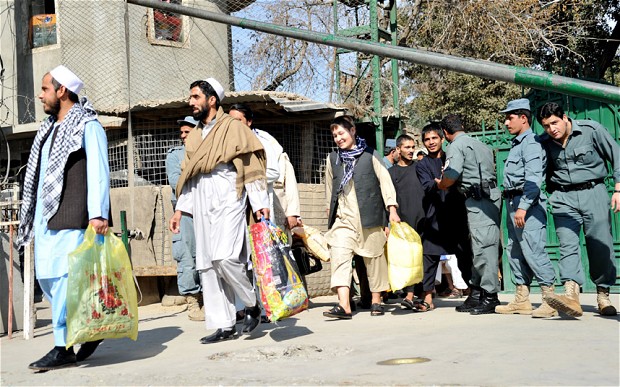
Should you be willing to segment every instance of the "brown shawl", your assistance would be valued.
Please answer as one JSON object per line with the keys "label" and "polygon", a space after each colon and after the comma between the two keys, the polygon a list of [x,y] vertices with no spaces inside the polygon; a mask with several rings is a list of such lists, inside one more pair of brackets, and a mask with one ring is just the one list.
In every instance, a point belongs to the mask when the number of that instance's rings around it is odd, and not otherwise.
{"label": "brown shawl", "polygon": [[202,140],[202,129],[200,125],[190,132],[185,142],[185,158],[182,164],[182,171],[176,187],[177,197],[181,193],[184,185],[193,177],[199,174],[208,174],[220,163],[233,163],[237,173],[236,189],[237,197],[241,198],[245,184],[262,180],[265,191],[267,189],[266,178],[266,158],[263,146],[251,129],[239,121],[231,117],[220,107],[216,115],[216,123],[207,136]]}

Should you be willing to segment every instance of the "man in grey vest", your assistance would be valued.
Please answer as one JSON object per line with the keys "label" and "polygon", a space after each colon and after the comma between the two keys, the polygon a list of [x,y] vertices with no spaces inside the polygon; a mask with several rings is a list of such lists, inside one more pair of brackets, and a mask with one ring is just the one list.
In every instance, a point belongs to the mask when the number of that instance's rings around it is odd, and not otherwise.
{"label": "man in grey vest", "polygon": [[435,179],[438,189],[446,189],[456,183],[458,189],[466,198],[467,215],[473,254],[473,262],[471,282],[471,293],[462,305],[456,307],[457,312],[469,312],[475,315],[493,313],[496,306],[500,304],[497,294],[500,288],[498,275],[500,208],[500,193],[497,187],[493,153],[489,147],[466,134],[459,115],[450,114],[441,121],[441,127],[450,145],[447,149],[443,174],[441,179]]}
{"label": "man in grey vest", "polygon": [[54,348],[40,359],[30,364],[28,368],[41,372],[75,366],[93,354],[101,340],[83,343],[76,355],[72,346],[67,349],[67,294],[69,263],[68,257],[83,241],[86,228],[90,225],[97,234],[105,235],[108,230],[110,217],[109,174],[107,139],[93,106],[87,98],[77,96],[84,84],[70,69],[60,65],[44,75],[39,98],[43,104],[43,111],[50,116],[43,121],[36,135],[32,146],[25,177],[17,244],[22,246],[28,244],[34,236],[35,267],[37,278],[44,293],[51,305]]}
{"label": "man in grey vest", "polygon": [[[620,212],[620,147],[604,126],[594,121],[588,120],[574,120],[568,117],[557,103],[547,103],[540,110],[538,119],[547,133],[541,136],[541,141],[547,152],[548,163],[547,176],[547,190],[550,194],[549,200],[560,245],[560,276],[565,288],[565,295],[550,296],[546,302],[559,311],[574,317],[580,317],[583,313],[579,300],[579,288],[585,281],[585,274],[581,264],[580,247],[580,231],[583,226],[589,265],[590,278],[597,285],[597,299],[599,314],[609,316],[615,316],[617,312],[609,298],[609,288],[616,283],[616,272],[614,248],[611,230],[610,206],[614,212]],[[603,180],[608,176],[607,162],[612,166],[612,178],[615,184],[611,200]]]}

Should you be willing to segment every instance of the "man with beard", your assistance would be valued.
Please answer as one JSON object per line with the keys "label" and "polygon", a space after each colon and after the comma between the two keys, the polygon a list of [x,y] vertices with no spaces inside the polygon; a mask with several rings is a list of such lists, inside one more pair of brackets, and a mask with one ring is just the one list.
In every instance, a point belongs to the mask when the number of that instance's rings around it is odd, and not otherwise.
{"label": "man with beard", "polygon": [[[620,147],[604,126],[592,120],[574,120],[568,117],[557,103],[546,103],[540,110],[538,118],[546,133],[541,136],[541,141],[547,152],[548,163],[547,174],[547,190],[550,194],[549,200],[560,245],[559,272],[565,291],[565,295],[550,295],[546,301],[558,311],[577,318],[583,314],[579,299],[580,286],[585,282],[585,274],[581,262],[580,231],[582,227],[588,256],[590,277],[597,287],[597,300],[599,314],[607,316],[614,316],[618,313],[609,298],[609,289],[616,283],[616,271],[613,240],[611,230],[610,208],[616,213],[620,211]],[[616,183],[610,200],[604,181],[608,174],[607,162],[611,167],[612,180]]]}
{"label": "man with beard", "polygon": [[[396,140],[396,145],[397,163],[390,168],[388,170],[396,191],[396,198],[398,205],[397,212],[401,220],[407,223],[422,236],[422,227],[424,220],[424,212],[422,206],[422,200],[424,193],[416,172],[414,157],[414,153],[415,143],[413,138],[405,134],[400,136]],[[406,294],[401,303],[404,308],[412,310],[415,308],[414,303],[414,286],[412,285],[403,289]]]}
{"label": "man with beard", "polygon": [[55,348],[36,362],[30,364],[28,368],[41,372],[74,366],[91,355],[101,341],[83,343],[76,355],[72,347],[66,349],[66,305],[68,273],[68,255],[82,243],[85,230],[90,224],[97,234],[106,234],[108,229],[109,209],[109,172],[106,136],[93,107],[86,97],[79,99],[78,95],[84,84],[73,72],[61,65],[44,75],[39,98],[48,117],[41,125],[33,142],[26,172],[20,218],[18,245],[25,245],[35,238],[35,269],[39,283],[52,308],[52,325]]}
{"label": "man with beard", "polygon": [[435,178],[438,189],[447,189],[453,185],[466,197],[465,203],[473,253],[473,263],[471,283],[472,291],[464,303],[455,309],[459,312],[469,312],[474,315],[494,313],[495,307],[500,304],[497,294],[499,290],[498,265],[500,212],[500,193],[497,187],[493,152],[488,146],[466,134],[460,117],[451,113],[440,122],[445,137],[450,143],[446,153],[446,161],[441,179]]}
{"label": "man with beard", "polygon": [[[424,127],[421,134],[424,144],[428,151],[427,156],[417,162],[416,170],[423,192],[422,206],[425,214],[424,231],[422,238],[424,255],[424,278],[423,282],[424,302],[418,307],[422,311],[432,310],[432,292],[435,287],[434,283],[440,260],[442,255],[458,255],[458,260],[465,268],[469,262],[470,248],[467,238],[468,230],[463,196],[454,189],[442,190],[438,188],[435,179],[440,177],[444,167],[445,155],[442,149],[444,138],[443,131],[438,123],[430,123]],[[452,256],[447,263],[458,284],[461,273],[456,263],[452,261]]]}
{"label": "man with beard", "polygon": [[205,344],[234,339],[239,336],[235,328],[236,318],[235,295],[237,295],[246,307],[242,333],[251,333],[260,323],[260,308],[252,285],[247,276],[246,208],[248,199],[257,218],[269,218],[269,201],[267,191],[265,152],[260,142],[247,126],[226,114],[220,106],[224,91],[220,83],[212,78],[193,82],[190,86],[189,104],[193,111],[193,117],[201,122],[190,132],[186,140],[186,150],[181,173],[176,190],[178,197],[175,213],[170,221],[170,230],[174,233],[179,233],[182,213],[193,215],[196,240],[196,267],[201,277],[207,329],[217,329],[213,334],[203,337],[200,341]]}

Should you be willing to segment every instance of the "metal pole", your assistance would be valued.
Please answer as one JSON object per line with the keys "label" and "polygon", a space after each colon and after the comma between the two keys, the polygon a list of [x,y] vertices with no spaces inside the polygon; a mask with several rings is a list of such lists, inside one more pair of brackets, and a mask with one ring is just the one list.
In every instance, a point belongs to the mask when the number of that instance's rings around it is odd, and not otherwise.
{"label": "metal pole", "polygon": [[[335,76],[336,92],[337,98],[334,99],[338,103],[342,103],[341,93],[340,74],[340,64],[339,55],[337,50],[335,50]],[[338,11],[337,0],[333,0],[333,4],[332,6],[333,10],[334,26],[334,34],[337,34],[338,30]],[[332,97],[330,94],[330,100]]]}
{"label": "metal pole", "polygon": [[[375,147],[379,154],[383,154],[384,146],[383,124],[381,95],[381,84],[380,61],[380,57],[374,54],[371,60],[372,66],[372,79],[373,83],[372,87],[373,103],[373,113],[372,121],[375,126]],[[370,0],[369,6],[370,20],[370,33],[372,42],[379,42],[378,12],[377,7],[377,0]]]}
{"label": "metal pole", "polygon": [[13,224],[9,224],[9,277],[8,300],[8,339],[12,339],[13,325],[13,268],[14,264],[13,259]]}
{"label": "metal pole", "polygon": [[[394,59],[391,59],[392,85],[392,91],[394,115],[399,121],[399,125],[396,134],[397,138],[401,133],[399,90],[399,70],[398,61]],[[391,8],[389,9],[390,19],[390,25],[391,43],[393,47],[397,47],[398,42],[397,13],[396,0],[391,1]]]}
{"label": "metal pole", "polygon": [[232,16],[155,0],[127,0],[128,3],[149,7],[216,22],[325,45],[353,50],[428,66],[500,81],[512,83],[538,89],[615,104],[620,104],[620,88],[614,86],[555,75],[549,72],[514,66],[500,64],[487,61],[458,57],[405,47],[397,47],[329,34],[281,26]]}

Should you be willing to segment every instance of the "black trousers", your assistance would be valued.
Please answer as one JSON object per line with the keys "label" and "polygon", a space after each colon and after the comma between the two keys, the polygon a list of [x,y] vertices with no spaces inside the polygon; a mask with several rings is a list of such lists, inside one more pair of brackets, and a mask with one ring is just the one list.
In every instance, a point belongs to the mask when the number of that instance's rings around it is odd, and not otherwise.
{"label": "black trousers", "polygon": [[423,279],[423,291],[430,292],[434,290],[435,286],[435,280],[441,255],[435,255],[423,254],[423,268],[424,272]]}

